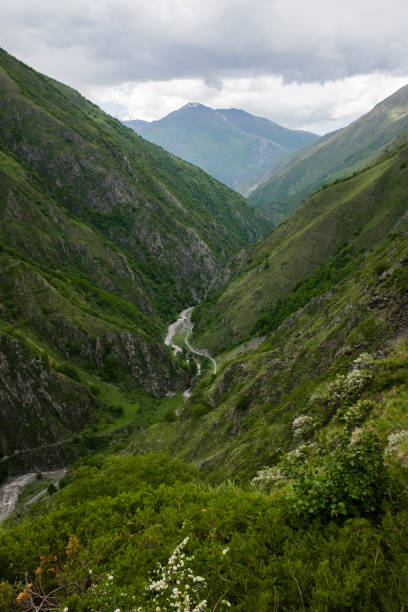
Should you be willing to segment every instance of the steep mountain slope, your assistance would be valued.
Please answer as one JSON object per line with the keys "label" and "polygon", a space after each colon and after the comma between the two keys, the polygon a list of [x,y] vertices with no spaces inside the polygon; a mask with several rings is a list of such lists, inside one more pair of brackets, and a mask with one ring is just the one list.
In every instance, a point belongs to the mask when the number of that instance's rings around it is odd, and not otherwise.
{"label": "steep mountain slope", "polygon": [[294,307],[298,304],[296,289],[301,293],[307,290],[299,286],[313,275],[323,276],[329,272],[323,268],[330,261],[330,266],[341,272],[358,253],[374,245],[388,233],[407,211],[406,195],[408,188],[407,147],[398,153],[352,178],[327,187],[314,195],[289,219],[272,232],[266,239],[250,249],[235,262],[241,269],[225,289],[197,308],[196,313],[196,342],[214,352],[239,343],[257,328],[262,333],[263,327],[268,328],[268,318],[280,317],[279,312],[287,312],[279,302],[293,293],[292,300]]}
{"label": "steep mountain slope", "polygon": [[[265,466],[280,466],[258,478],[274,491],[289,465],[310,461],[318,472],[317,457],[341,446],[345,430],[348,436],[357,427],[376,434],[385,445],[389,443],[389,457],[396,453],[406,466],[408,388],[407,384],[408,330],[407,292],[408,286],[408,241],[407,202],[404,209],[390,222],[383,238],[375,239],[373,233],[362,251],[358,248],[351,250],[340,269],[327,265],[321,275],[311,275],[304,285],[315,289],[310,295],[298,293],[299,302],[283,316],[280,323],[264,331],[266,336],[258,347],[239,354],[234,351],[218,357],[220,368],[216,378],[210,376],[197,387],[179,419],[170,424],[158,424],[138,435],[133,448],[139,452],[154,449],[177,454],[196,465],[204,478],[219,481],[229,477],[248,480]],[[287,304],[296,291],[286,297]],[[362,432],[356,429],[355,441]],[[262,268],[257,274],[266,276]]]}
{"label": "steep mountain slope", "polygon": [[[0,55],[0,238],[1,242],[0,265],[0,317],[2,393],[0,407],[0,418],[9,422],[12,414],[21,410],[21,417],[30,426],[30,436],[4,426],[0,431],[0,448],[4,454],[26,447],[49,443],[81,428],[100,403],[84,384],[97,377],[161,397],[168,391],[184,388],[189,378],[187,364],[176,363],[162,343],[166,320],[205,292],[221,272],[231,255],[266,232],[269,224],[255,214],[241,197],[198,170],[143,140],[69,88],[37,73],[1,50]],[[32,425],[39,420],[48,424],[42,428]]]}
{"label": "steep mountain slope", "polygon": [[125,123],[146,139],[162,146],[172,153],[200,167],[225,184],[243,193],[254,183],[259,184],[258,175],[289,152],[312,142],[317,138],[314,134],[298,130],[289,130],[267,119],[258,117],[238,109],[219,109],[215,110],[200,104],[190,103],[157,121],[148,122],[139,120],[129,121]]}
{"label": "steep mountain slope", "polygon": [[393,140],[408,129],[408,86],[405,86],[376,106],[368,113],[345,128],[322,137],[304,152],[300,153],[295,159],[272,175],[269,179],[252,192],[249,199],[252,205],[259,209],[276,224],[288,217],[299,205],[301,201],[318,188],[339,178],[347,176],[361,169],[382,152]]}

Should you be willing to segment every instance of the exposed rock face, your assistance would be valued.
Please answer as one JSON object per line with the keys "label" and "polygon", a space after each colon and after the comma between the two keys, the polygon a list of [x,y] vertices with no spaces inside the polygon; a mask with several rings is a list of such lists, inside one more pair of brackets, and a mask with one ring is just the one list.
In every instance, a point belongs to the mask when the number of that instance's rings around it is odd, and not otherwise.
{"label": "exposed rock face", "polygon": [[0,453],[7,456],[20,449],[33,448],[67,438],[72,438],[73,433],[81,430],[94,415],[97,406],[94,398],[84,387],[62,374],[57,373],[29,351],[21,340],[0,334]]}

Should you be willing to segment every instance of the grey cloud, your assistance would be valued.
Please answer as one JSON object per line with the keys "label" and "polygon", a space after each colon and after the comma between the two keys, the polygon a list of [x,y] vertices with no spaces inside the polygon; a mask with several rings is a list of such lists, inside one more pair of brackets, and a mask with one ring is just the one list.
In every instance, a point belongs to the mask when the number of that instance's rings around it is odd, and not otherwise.
{"label": "grey cloud", "polygon": [[408,3],[400,0],[390,0],[385,4],[376,0],[346,0],[341,4],[332,0],[254,0],[250,3],[233,0],[149,0],[70,0],[69,4],[47,0],[15,0],[3,12],[0,31],[4,47],[44,71],[77,86],[82,84],[109,85],[175,78],[202,78],[218,88],[223,78],[269,74],[282,75],[286,82],[320,82],[381,70],[397,73],[408,70],[406,27],[408,15]]}

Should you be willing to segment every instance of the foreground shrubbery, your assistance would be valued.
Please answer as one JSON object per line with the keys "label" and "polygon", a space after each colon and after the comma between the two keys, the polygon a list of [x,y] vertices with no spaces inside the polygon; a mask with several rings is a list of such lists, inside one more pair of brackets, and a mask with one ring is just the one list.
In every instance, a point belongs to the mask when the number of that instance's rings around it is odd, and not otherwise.
{"label": "foreground shrubbery", "polygon": [[[140,607],[144,610],[171,609],[165,600],[182,587],[170,577],[171,590],[148,587],[160,581],[177,546],[183,542],[182,549],[176,553],[177,560],[185,553],[186,579],[197,577],[202,587],[191,602],[191,610],[205,599],[205,610],[220,610],[222,601],[229,602],[233,610],[297,610],[304,608],[315,610],[400,610],[408,598],[408,504],[401,492],[405,482],[404,473],[398,474],[401,481],[389,497],[383,495],[375,513],[344,520],[307,520],[289,509],[284,488],[271,495],[227,485],[214,488],[196,484],[191,469],[179,461],[157,455],[109,459],[100,467],[82,467],[71,482],[53,498],[53,506],[47,514],[32,517],[1,530],[0,557],[1,579],[0,597],[9,599],[3,610],[25,609],[14,599],[26,589],[54,591],[61,610],[68,606],[69,612],[116,610],[127,612]],[[10,599],[10,585],[14,585],[14,592]]]}

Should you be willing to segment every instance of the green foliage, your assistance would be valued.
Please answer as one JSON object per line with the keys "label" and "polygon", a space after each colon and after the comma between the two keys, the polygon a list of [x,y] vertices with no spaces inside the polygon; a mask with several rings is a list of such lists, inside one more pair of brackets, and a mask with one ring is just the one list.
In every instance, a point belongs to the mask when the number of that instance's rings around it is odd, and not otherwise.
{"label": "green foliage", "polygon": [[251,400],[250,396],[246,395],[242,395],[238,400],[236,404],[236,410],[239,412],[245,412],[249,408],[251,401]]}
{"label": "green foliage", "polygon": [[12,586],[7,581],[2,581],[0,584],[0,609],[4,611],[8,610],[14,598],[14,590]]}
{"label": "green foliage", "polygon": [[62,363],[57,366],[57,370],[67,376],[73,380],[77,382],[80,382],[80,376],[77,369],[71,364],[69,363]]}
{"label": "green foliage", "polygon": [[[220,599],[228,600],[233,610],[269,612],[277,601],[283,610],[314,609],[327,611],[337,609],[367,610],[400,609],[408,596],[408,575],[402,570],[408,562],[408,513],[406,495],[393,491],[394,505],[389,503],[383,516],[378,512],[384,492],[381,454],[376,440],[367,438],[354,447],[345,446],[326,460],[337,458],[338,465],[325,468],[345,491],[339,491],[339,500],[332,501],[335,485],[327,485],[315,474],[322,497],[332,500],[319,505],[306,524],[295,520],[283,495],[266,495],[227,484],[217,487],[202,486],[194,481],[191,469],[170,457],[154,455],[109,459],[97,467],[80,467],[69,484],[53,496],[50,510],[2,528],[0,542],[0,564],[3,580],[17,584],[25,571],[28,579],[36,587],[35,569],[43,567],[42,584],[46,593],[58,588],[59,607],[80,612],[114,610],[120,605],[121,612],[130,612],[135,604],[144,607],[147,597],[146,588],[154,581],[158,563],[167,571],[168,561],[176,547],[188,537],[185,550],[193,576],[201,576],[209,587],[203,593],[211,610]],[[326,523],[333,512],[344,519],[342,502],[348,514],[361,513],[373,516],[372,507],[378,511],[373,521],[358,517]],[[406,474],[399,473],[401,487],[406,487]],[[309,494],[299,485],[297,491]],[[316,505],[306,499],[309,508]]]}
{"label": "green foliage", "polygon": [[383,447],[378,438],[368,432],[363,432],[359,440],[355,442],[345,439],[339,447],[325,455],[316,457],[295,467],[287,465],[287,471],[292,479],[293,485],[292,505],[295,513],[303,517],[318,517],[324,520],[332,518],[366,515],[378,511],[384,498],[387,484],[387,476],[383,461]]}

